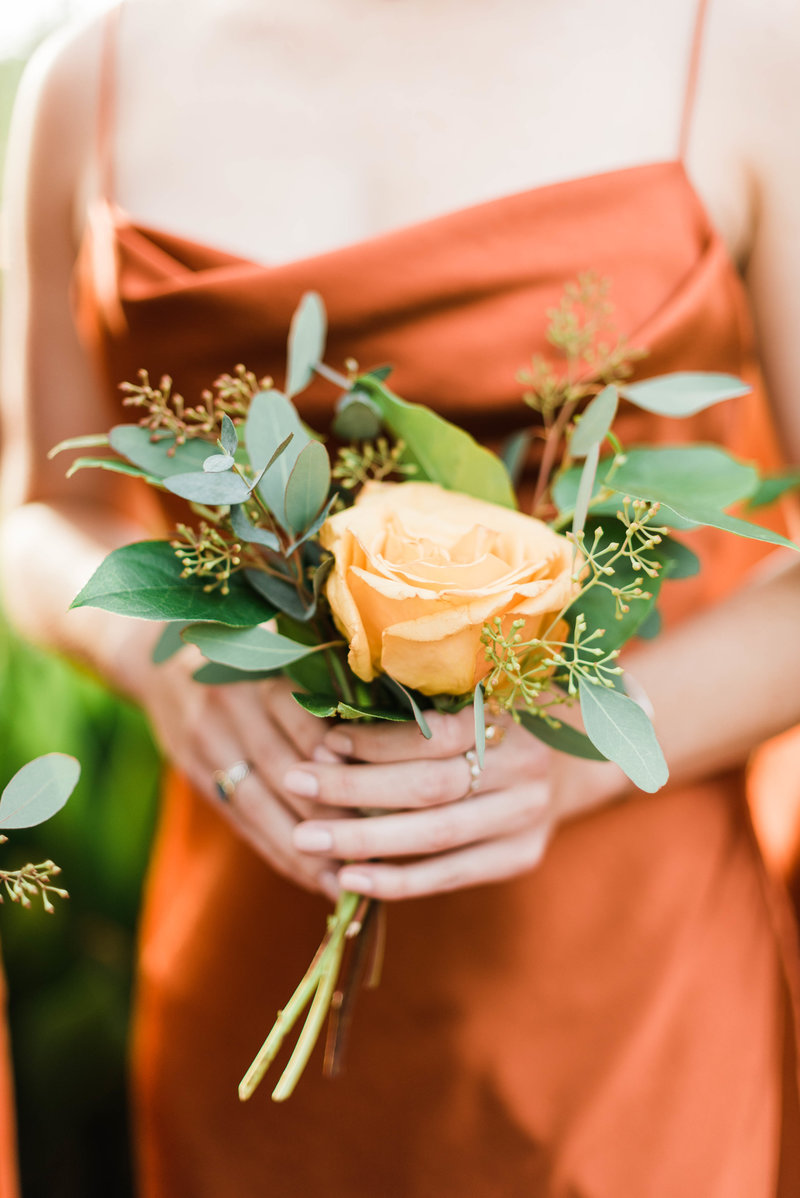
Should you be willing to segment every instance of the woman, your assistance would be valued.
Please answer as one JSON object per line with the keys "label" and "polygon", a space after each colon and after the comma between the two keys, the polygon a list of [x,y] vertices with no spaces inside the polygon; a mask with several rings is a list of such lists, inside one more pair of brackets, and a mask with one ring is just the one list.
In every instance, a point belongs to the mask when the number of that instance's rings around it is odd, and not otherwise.
{"label": "woman", "polygon": [[[173,767],[145,914],[134,1064],[142,1194],[153,1196],[343,1194],[753,1198],[795,1193],[800,1179],[800,1118],[788,941],[744,813],[742,765],[762,738],[798,719],[797,569],[783,566],[743,586],[759,549],[701,539],[705,573],[672,597],[668,632],[631,653],[628,665],[651,697],[673,781],[661,795],[634,798],[617,768],[559,757],[513,729],[491,753],[479,790],[470,795],[468,719],[440,716],[429,745],[405,728],[334,730],[298,712],[285,686],[198,687],[188,650],[158,669],[149,660],[157,630],[95,611],[65,611],[80,585],[112,546],[151,535],[164,518],[126,485],[84,471],[68,483],[45,451],[60,439],[119,421],[115,384],[143,367],[172,373],[189,396],[236,362],[277,374],[289,312],[309,286],[323,293],[332,318],[331,356],[396,362],[396,386],[487,437],[521,422],[515,371],[543,344],[545,313],[571,278],[589,268],[612,278],[621,328],[651,350],[646,369],[733,369],[758,380],[739,266],[746,274],[784,453],[800,452],[800,422],[791,392],[798,361],[800,116],[794,81],[800,21],[788,2],[764,15],[745,0],[717,0],[707,24],[696,0],[666,6],[549,4],[454,5],[347,0],[192,4],[134,2],[38,59],[19,105],[12,160],[11,261],[6,342],[5,570],[9,607],[26,632],[84,660],[144,706]],[[360,1005],[347,1076],[330,1087],[309,1071],[287,1107],[272,1108],[264,1091],[241,1110],[234,1095],[239,1076],[313,946],[326,901],[342,885],[401,903],[392,908],[384,984]],[[695,420],[684,433],[750,455],[769,450],[757,396]],[[255,767],[222,805],[212,778],[243,759]],[[310,396],[306,414],[317,428],[330,418],[329,393]],[[676,437],[666,423],[649,418],[631,431],[650,440]],[[395,814],[353,821],[347,808],[381,802]],[[767,628],[780,653],[752,652],[753,629]],[[75,286],[77,329],[66,299]]]}

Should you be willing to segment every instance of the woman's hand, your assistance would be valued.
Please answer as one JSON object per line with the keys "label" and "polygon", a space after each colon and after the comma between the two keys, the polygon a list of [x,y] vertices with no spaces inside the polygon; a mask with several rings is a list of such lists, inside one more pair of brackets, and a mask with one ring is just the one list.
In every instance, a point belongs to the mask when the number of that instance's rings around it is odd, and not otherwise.
{"label": "woman's hand", "polygon": [[[553,768],[554,754],[539,741],[505,717],[497,723],[505,734],[496,746],[487,745],[484,769],[474,785],[466,752],[474,746],[474,725],[471,707],[456,715],[427,714],[433,737],[425,742],[415,724],[397,725],[351,723],[328,730],[313,761],[294,766],[283,780],[284,789],[318,803],[318,815],[295,826],[293,843],[306,854],[345,861],[337,876],[343,888],[383,899],[409,898],[507,879],[530,870],[540,862],[558,821],[579,806],[575,787],[561,783],[562,763]],[[619,786],[619,771],[591,763],[594,767],[596,795]],[[381,811],[374,816],[342,818],[342,808]],[[320,818],[320,806],[329,809],[326,817]]]}
{"label": "woman's hand", "polygon": [[[291,697],[292,684],[286,680],[214,686],[194,682],[191,674],[205,660],[189,646],[163,665],[140,664],[127,681],[146,711],[162,750],[240,835],[278,872],[308,890],[323,892],[334,899],[339,889],[334,872],[339,864],[324,854],[307,855],[294,846],[293,832],[300,821],[329,814],[312,801],[294,795],[283,786],[282,778],[294,767],[314,754],[328,726],[303,711]],[[213,774],[243,760],[251,766],[250,773],[234,789],[228,801],[220,797]]]}

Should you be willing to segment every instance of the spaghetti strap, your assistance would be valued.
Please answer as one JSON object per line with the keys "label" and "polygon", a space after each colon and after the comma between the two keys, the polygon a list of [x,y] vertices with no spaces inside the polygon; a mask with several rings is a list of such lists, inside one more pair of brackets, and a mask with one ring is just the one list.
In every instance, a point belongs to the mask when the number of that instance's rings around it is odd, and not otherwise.
{"label": "spaghetti strap", "polygon": [[110,202],[114,199],[114,158],[113,149],[116,101],[116,63],[119,20],[124,0],[121,0],[105,13],[102,35],[101,57],[99,67],[95,137],[95,158],[97,185],[100,197]]}
{"label": "spaghetti strap", "polygon": [[682,162],[685,158],[691,128],[702,47],[708,4],[708,0],[698,0],[684,100],[679,137],[678,156]]}

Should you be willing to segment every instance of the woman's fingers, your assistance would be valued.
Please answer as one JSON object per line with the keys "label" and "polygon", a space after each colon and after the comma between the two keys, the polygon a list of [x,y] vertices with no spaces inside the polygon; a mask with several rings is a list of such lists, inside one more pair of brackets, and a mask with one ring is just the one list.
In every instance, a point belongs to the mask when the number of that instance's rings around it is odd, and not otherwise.
{"label": "woman's fingers", "polygon": [[388,762],[422,758],[427,759],[453,757],[474,746],[475,741],[473,708],[469,707],[454,716],[433,711],[424,713],[432,734],[430,741],[424,738],[415,722],[365,724],[355,721],[334,725],[325,735],[321,744],[340,756],[354,758],[368,762]]}
{"label": "woman's fingers", "polygon": [[339,870],[338,879],[342,888],[388,901],[414,898],[506,880],[531,870],[539,863],[545,851],[551,832],[551,821],[542,821],[527,832],[403,865],[385,863],[348,865]]}
{"label": "woman's fingers", "polygon": [[430,810],[367,818],[326,821],[315,820],[299,824],[294,830],[294,844],[299,850],[345,860],[360,860],[404,856],[424,856],[487,840],[495,840],[531,829],[547,815],[549,788],[546,782],[534,781],[503,791],[467,799]]}

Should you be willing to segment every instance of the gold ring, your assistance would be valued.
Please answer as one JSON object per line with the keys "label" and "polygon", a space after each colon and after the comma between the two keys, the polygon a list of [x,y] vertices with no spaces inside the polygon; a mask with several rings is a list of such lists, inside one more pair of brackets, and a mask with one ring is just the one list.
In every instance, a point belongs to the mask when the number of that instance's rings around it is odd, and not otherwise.
{"label": "gold ring", "polygon": [[240,760],[231,765],[228,769],[215,771],[212,777],[220,800],[226,803],[230,802],[238,785],[248,776],[251,771],[250,763],[244,760]]}

